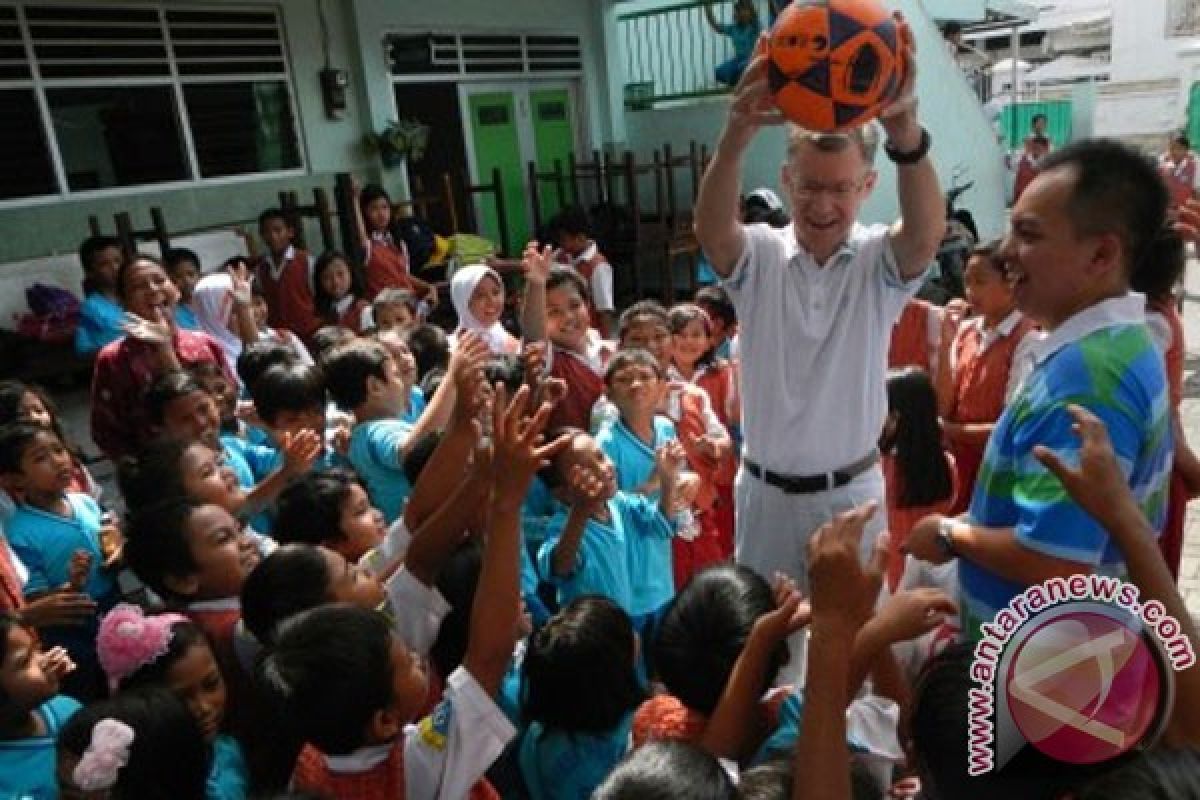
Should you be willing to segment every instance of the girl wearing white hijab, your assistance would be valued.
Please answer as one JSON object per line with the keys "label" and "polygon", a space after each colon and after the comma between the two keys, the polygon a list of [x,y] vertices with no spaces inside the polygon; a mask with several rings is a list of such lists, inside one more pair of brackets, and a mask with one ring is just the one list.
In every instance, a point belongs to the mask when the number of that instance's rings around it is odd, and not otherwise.
{"label": "girl wearing white hijab", "polygon": [[196,320],[202,330],[216,340],[224,352],[229,363],[235,365],[244,345],[257,341],[258,332],[253,313],[251,289],[248,281],[224,271],[212,273],[201,278],[193,290],[192,307]]}
{"label": "girl wearing white hijab", "polygon": [[516,354],[520,352],[520,343],[499,322],[505,306],[505,294],[502,279],[496,271],[482,263],[459,268],[452,276],[450,290],[452,302],[459,321],[455,336],[466,330],[474,331],[484,339],[493,354]]}

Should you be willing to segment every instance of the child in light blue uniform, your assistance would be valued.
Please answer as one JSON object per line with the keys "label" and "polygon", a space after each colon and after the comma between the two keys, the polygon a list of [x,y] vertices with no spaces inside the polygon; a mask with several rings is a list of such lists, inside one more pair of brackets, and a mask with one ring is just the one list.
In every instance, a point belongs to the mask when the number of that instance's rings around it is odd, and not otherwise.
{"label": "child in light blue uniform", "polygon": [[174,308],[176,324],[181,328],[197,331],[202,330],[191,306],[194,288],[202,276],[202,270],[198,255],[188,248],[171,248],[164,253],[163,260],[167,274],[179,293],[179,300]]}
{"label": "child in light blue uniform", "polygon": [[0,721],[0,792],[0,797],[53,800],[59,796],[56,775],[56,737],[63,725],[81,706],[75,699],[58,693],[60,677],[69,662],[62,651],[40,652],[34,630],[24,627],[15,612],[3,611],[0,615]]}
{"label": "child in light blue uniform", "polygon": [[118,301],[116,285],[117,271],[123,259],[122,243],[114,237],[102,236],[91,236],[82,243],[79,256],[84,273],[84,287],[85,299],[81,306],[79,323],[76,329],[74,344],[76,352],[80,357],[94,354],[107,344],[123,336],[122,324],[125,318],[125,311]]}
{"label": "child in light blue uniform", "polygon": [[[664,448],[657,463],[662,493],[657,500],[618,490],[613,464],[591,435],[576,430],[569,445],[542,473],[542,478],[569,510],[558,514],[548,526],[548,537],[539,551],[538,567],[543,577],[557,587],[560,606],[585,594],[601,594],[629,613],[636,599],[632,576],[643,567],[647,551],[670,539],[674,531],[664,512],[673,502],[680,463],[675,445]],[[669,586],[671,574],[668,561],[665,580]]]}
{"label": "child in light blue uniform", "polygon": [[[106,565],[107,555],[101,543],[102,510],[89,495],[67,491],[72,479],[71,455],[54,431],[20,421],[0,429],[0,475],[6,478],[20,500],[6,527],[10,547],[30,573],[25,588],[26,595],[54,590],[68,583],[79,583],[78,573],[84,576],[80,589],[94,599],[102,611],[116,602],[117,590],[113,574]],[[95,620],[88,624],[46,630],[43,639],[49,646],[62,645],[78,666],[66,684],[71,694],[87,698],[97,695],[99,687],[94,642]]]}

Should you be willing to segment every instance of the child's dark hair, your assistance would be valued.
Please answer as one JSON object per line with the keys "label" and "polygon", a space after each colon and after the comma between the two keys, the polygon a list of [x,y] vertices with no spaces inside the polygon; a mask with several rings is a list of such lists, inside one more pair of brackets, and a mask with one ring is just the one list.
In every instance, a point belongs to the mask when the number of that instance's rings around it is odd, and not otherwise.
{"label": "child's dark hair", "polygon": [[394,698],[391,652],[393,636],[389,623],[381,614],[345,604],[330,604],[303,612],[287,620],[279,627],[274,646],[262,661],[259,670],[260,681],[268,694],[277,697],[285,720],[303,737],[327,755],[347,754],[363,745],[367,726],[376,711],[392,706]]}
{"label": "child's dark hair", "polygon": [[1178,233],[1169,227],[1164,227],[1152,241],[1145,262],[1155,264],[1154,269],[1140,269],[1134,272],[1130,281],[1130,288],[1145,295],[1151,300],[1164,301],[1172,299],[1176,287],[1182,278],[1186,261],[1186,245]]}
{"label": "child's dark hair", "polygon": [[150,264],[163,270],[165,275],[166,270],[161,260],[154,256],[139,252],[126,257],[118,269],[115,288],[119,299],[124,303],[128,300],[128,281],[135,267],[140,264]]}
{"label": "child's dark hair", "polygon": [[1200,797],[1200,752],[1193,748],[1180,748],[1158,745],[1123,767],[1094,781],[1071,796],[1077,800],[1180,800]]}
{"label": "child's dark hair", "polygon": [[731,299],[725,290],[717,286],[702,287],[697,291],[694,300],[695,304],[700,306],[714,318],[723,322],[727,328],[737,324],[737,318],[736,309]]}
{"label": "child's dark hair", "polygon": [[626,756],[591,795],[592,800],[735,800],[739,795],[729,776],[714,756],[687,743],[676,741],[657,741],[642,746]]}
{"label": "child's dark hair", "polygon": [[643,348],[623,348],[614,354],[607,365],[605,371],[604,379],[606,387],[611,388],[611,383],[616,373],[630,366],[636,365],[651,368],[660,380],[665,379],[665,373],[658,361],[651,353]]}
{"label": "child's dark hair", "polygon": [[58,748],[81,757],[91,744],[94,729],[101,720],[114,719],[127,724],[134,732],[126,763],[119,768],[115,785],[106,794],[113,800],[204,800],[212,753],[195,719],[181,700],[166,688],[144,688],[122,692],[111,698],[93,703],[76,712],[64,725],[58,736]]}
{"label": "child's dark hair", "polygon": [[141,581],[166,600],[179,600],[184,599],[168,586],[167,577],[184,577],[194,574],[198,569],[190,547],[188,529],[192,516],[202,506],[186,499],[177,497],[162,500],[136,510],[129,515],[124,550],[125,561]]}
{"label": "child's dark hair", "polygon": [[[717,565],[697,573],[676,596],[667,608],[650,645],[652,660],[659,677],[669,692],[690,709],[709,715],[713,713],[752,628],[759,617],[775,609],[775,601],[770,585],[757,573],[747,567],[734,565]],[[773,655],[764,688],[770,685],[788,657],[786,645],[782,645]]]}
{"label": "child's dark hair", "polygon": [[270,340],[259,340],[243,349],[237,359],[236,370],[239,379],[249,392],[253,392],[253,386],[261,375],[273,366],[295,364],[298,360],[291,348],[279,342]]}
{"label": "child's dark hair", "polygon": [[324,271],[340,260],[346,265],[351,280],[350,295],[359,299],[366,294],[364,278],[360,269],[345,253],[337,250],[327,250],[315,262],[312,273],[313,295],[314,305],[318,315],[330,323],[336,323],[339,319],[333,304],[337,301],[324,290],[321,281]]}
{"label": "child's dark hair", "polygon": [[620,316],[618,322],[618,340],[622,342],[635,322],[649,318],[659,323],[665,328],[669,328],[669,316],[666,308],[654,300],[641,300],[628,307]]}
{"label": "child's dark hair", "polygon": [[118,487],[128,509],[132,512],[154,505],[164,499],[184,499],[187,495],[180,466],[184,453],[192,446],[197,443],[173,437],[161,437],[142,447],[136,455],[123,458],[118,465]]}
{"label": "child's dark hair", "polygon": [[415,486],[417,481],[442,439],[442,430],[432,430],[424,434],[411,445],[403,460],[402,466],[405,477],[410,486]]}
{"label": "child's dark hair", "polygon": [[[669,310],[669,327],[672,334],[682,333],[691,322],[699,322],[711,340],[713,333],[712,321],[707,311],[699,305],[694,303],[682,303],[674,306]],[[716,359],[715,345],[701,354],[695,364],[696,368],[706,367],[712,365]]]}
{"label": "child's dark hair", "polygon": [[436,368],[445,369],[449,363],[450,353],[448,338],[442,328],[429,324],[422,324],[407,333],[406,341],[416,363],[418,380],[423,380],[430,371]]}
{"label": "child's dark hair", "polygon": [[121,240],[116,237],[104,235],[96,235],[85,238],[80,246],[79,257],[82,268],[87,276],[94,269],[94,262],[101,251],[109,248],[124,249]]}
{"label": "child's dark hair", "polygon": [[160,426],[164,423],[167,407],[171,402],[197,392],[209,394],[195,377],[186,371],[174,370],[163,374],[154,380],[144,396],[144,404],[150,422]]}
{"label": "child's dark hair", "polygon": [[362,188],[359,194],[359,201],[360,209],[363,215],[364,224],[367,224],[366,213],[369,206],[376,200],[380,198],[387,200],[390,208],[392,204],[389,194],[380,186],[376,184],[368,184]]}
{"label": "child's dark hair", "polygon": [[999,255],[1000,250],[1002,243],[998,238],[977,244],[970,252],[970,259],[979,258],[988,266],[1002,275],[1005,273],[1005,262]]}
{"label": "child's dark hair", "polygon": [[351,329],[336,325],[327,325],[318,329],[311,338],[312,348],[312,355],[317,363],[323,365],[329,354],[339,347],[355,341],[357,337]]}
{"label": "child's dark hair", "polygon": [[277,207],[273,207],[264,210],[259,214],[257,222],[260,233],[269,221],[276,219],[281,220],[290,229],[295,230],[295,224],[293,219],[283,210]]}
{"label": "child's dark hair", "polygon": [[588,215],[585,209],[578,205],[570,205],[562,209],[551,221],[548,226],[555,237],[562,234],[592,236],[592,226]]}
{"label": "child's dark hair", "polygon": [[574,288],[585,303],[591,301],[590,288],[586,280],[573,268],[562,265],[553,265],[546,282],[546,291],[549,292],[564,287]]}
{"label": "child's dark hair", "polygon": [[163,256],[164,265],[169,274],[182,264],[190,262],[196,266],[198,270],[202,267],[199,257],[193,250],[187,248],[177,247],[168,249]]}
{"label": "child's dark hair", "polygon": [[489,357],[483,368],[485,378],[489,386],[494,387],[496,383],[503,383],[510,397],[519,390],[525,379],[525,373],[524,364],[518,356],[510,354],[495,354]]}
{"label": "child's dark hair", "polygon": [[470,619],[483,561],[483,544],[477,540],[469,539],[461,544],[439,572],[436,587],[452,609],[443,619],[430,652],[430,660],[440,676],[449,676],[462,662],[465,657],[469,637]]}
{"label": "child's dark hair", "polygon": [[[565,485],[558,463],[562,452],[557,455],[552,460],[538,471],[538,476],[548,490],[553,490]],[[573,442],[576,437],[583,435],[590,435],[585,430],[571,426],[561,426],[547,432],[544,437],[546,441],[554,441],[563,436],[568,436]]]}
{"label": "child's dark hair", "polygon": [[21,463],[25,452],[39,435],[48,434],[57,438],[55,432],[42,427],[31,422],[17,421],[0,427],[0,474],[17,474],[21,472]]}
{"label": "child's dark hair", "polygon": [[211,649],[211,644],[202,630],[191,620],[179,620],[171,624],[170,633],[166,651],[125,677],[118,687],[121,692],[146,687],[163,687],[168,685],[168,673],[173,666],[188,653],[193,646],[203,644]]}
{"label": "child's dark hair", "polygon": [[329,390],[337,406],[345,411],[352,411],[364,403],[368,397],[367,380],[372,377],[386,382],[385,364],[390,358],[388,351],[377,343],[369,341],[357,341],[333,351],[323,364]]}
{"label": "child's dark hair", "polygon": [[879,444],[884,452],[894,453],[902,480],[897,504],[898,508],[914,508],[932,505],[948,499],[953,491],[953,476],[943,448],[936,393],[927,373],[917,366],[889,371],[887,381],[888,413],[895,416],[895,430]]}
{"label": "child's dark hair", "polygon": [[546,624],[531,636],[523,665],[523,717],[528,721],[539,721],[545,728],[573,732],[608,732],[643,701],[644,695],[636,671],[637,641],[629,616],[611,600],[601,596],[583,596],[575,599],[548,620]]}
{"label": "child's dark hair", "polygon": [[281,622],[294,615],[329,602],[331,577],[325,556],[319,548],[310,544],[293,543],[282,545],[261,561],[248,576],[242,588],[241,599],[242,618],[247,628],[262,645],[270,647]]}
{"label": "child's dark hair", "polygon": [[260,375],[253,385],[251,393],[258,416],[269,425],[273,425],[281,412],[297,412],[324,411],[326,404],[324,373],[317,366],[295,363],[272,366]]}
{"label": "child's dark hair", "polygon": [[57,406],[50,395],[40,386],[15,380],[0,381],[0,427],[21,420],[21,408],[26,394],[33,394],[38,398],[51,417],[51,428],[63,443],[74,453],[75,449],[67,439],[63,430]]}
{"label": "child's dark hair", "polygon": [[361,485],[354,472],[343,468],[328,468],[309,472],[289,485],[279,496],[277,503],[278,509],[273,535],[281,544],[296,542],[315,545],[342,539],[340,524],[343,505],[351,495],[351,487]]}

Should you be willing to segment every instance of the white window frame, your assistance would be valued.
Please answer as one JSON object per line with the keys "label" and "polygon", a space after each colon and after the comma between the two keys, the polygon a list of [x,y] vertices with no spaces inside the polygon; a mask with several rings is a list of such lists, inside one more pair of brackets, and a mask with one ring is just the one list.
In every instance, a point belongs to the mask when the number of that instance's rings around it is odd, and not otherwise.
{"label": "white window frame", "polygon": [[[58,192],[54,193],[0,200],[0,210],[41,206],[66,200],[79,201],[137,195],[182,189],[212,187],[307,175],[309,162],[304,134],[299,115],[282,5],[273,4],[238,6],[238,10],[272,13],[275,17],[283,50],[283,72],[197,76],[179,75],[175,54],[175,42],[171,39],[167,17],[168,10],[205,11],[229,11],[228,7],[157,2],[153,3],[64,3],[43,0],[33,3],[19,2],[3,4],[15,8],[17,22],[31,75],[27,80],[0,80],[0,90],[33,90]],[[126,186],[70,191],[46,93],[47,89],[104,87],[109,88],[132,88],[141,86],[165,86],[171,88],[183,149],[185,169],[191,177],[181,180]],[[193,135],[183,92],[188,85],[261,82],[281,79],[286,87],[300,165],[294,168],[206,178],[201,176]],[[24,8],[31,4],[39,6],[52,5],[152,10],[156,11],[170,73],[162,76],[82,78],[42,78]]]}

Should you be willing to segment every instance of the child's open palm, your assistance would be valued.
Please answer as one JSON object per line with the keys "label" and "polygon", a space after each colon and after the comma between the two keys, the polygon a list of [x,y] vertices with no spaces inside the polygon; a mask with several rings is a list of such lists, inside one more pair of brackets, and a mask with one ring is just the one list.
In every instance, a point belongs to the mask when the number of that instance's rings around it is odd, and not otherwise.
{"label": "child's open palm", "polygon": [[298,476],[308,471],[321,453],[323,446],[322,438],[313,431],[305,429],[294,433],[288,432],[284,433],[281,441],[284,458],[284,469],[291,476]]}
{"label": "child's open palm", "polygon": [[686,461],[686,453],[681,443],[676,440],[669,440],[662,445],[655,451],[655,460],[657,472],[663,482],[673,484],[677,481]]}
{"label": "child's open palm", "polygon": [[521,264],[525,279],[543,286],[547,281],[554,263],[554,249],[548,245],[539,250],[536,242],[529,242],[523,252]]}
{"label": "child's open palm", "polygon": [[522,386],[509,402],[506,387],[499,383],[495,387],[493,407],[493,467],[498,495],[523,499],[536,472],[569,443],[570,436],[562,436],[550,443],[542,444],[542,436],[552,409],[549,405],[542,405],[531,417],[525,414],[531,393],[528,386]]}

